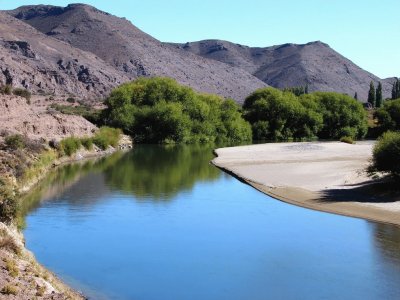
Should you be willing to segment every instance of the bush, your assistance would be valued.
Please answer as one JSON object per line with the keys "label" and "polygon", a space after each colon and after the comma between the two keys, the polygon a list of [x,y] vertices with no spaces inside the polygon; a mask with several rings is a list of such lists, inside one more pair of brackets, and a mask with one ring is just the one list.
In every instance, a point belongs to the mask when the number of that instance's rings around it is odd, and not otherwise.
{"label": "bush", "polygon": [[400,132],[386,132],[378,141],[373,150],[373,168],[378,171],[385,172],[389,173],[396,176],[400,176]]}
{"label": "bush", "polygon": [[89,151],[93,149],[93,139],[91,138],[82,138],[81,141],[82,146],[86,149],[89,150]]}
{"label": "bush", "polygon": [[322,125],[322,116],[302,104],[299,99],[292,92],[285,92],[272,88],[266,88],[258,90],[245,99],[243,108],[244,110],[244,118],[252,124],[253,134],[253,138],[257,140],[282,140],[310,138],[315,137]]}
{"label": "bush", "polygon": [[235,142],[247,140],[251,137],[249,124],[241,118],[240,107],[231,100],[225,100],[220,97],[213,95],[200,94],[187,87],[179,85],[175,80],[167,78],[141,78],[136,81],[124,84],[113,90],[105,103],[107,107],[102,116],[106,124],[119,128],[133,137],[135,141],[146,143],[199,143],[213,142],[218,140],[230,142]]}
{"label": "bush", "polygon": [[17,88],[13,90],[13,94],[18,96],[23,97],[28,101],[28,105],[29,104],[31,97],[31,93],[26,89]]}
{"label": "bush", "polygon": [[69,97],[65,100],[70,103],[75,103],[76,102],[75,98],[71,97]]}
{"label": "bush", "polygon": [[59,145],[59,149],[61,153],[61,154],[65,155],[70,156],[77,152],[81,146],[81,140],[78,138],[73,137],[69,137],[62,140]]}
{"label": "bush", "polygon": [[364,138],[367,132],[368,128],[367,114],[361,103],[349,96],[342,94],[331,92],[316,92],[308,95],[303,95],[300,97],[303,104],[313,106],[316,112],[322,115],[323,121],[323,126],[318,133],[318,137],[322,139],[339,139],[344,136],[348,136],[354,139],[360,139]]}
{"label": "bush", "polygon": [[8,223],[12,221],[16,215],[17,213],[17,201],[13,191],[11,187],[11,183],[4,179],[0,178],[0,221]]}
{"label": "bush", "polygon": [[93,138],[93,143],[103,150],[105,150],[110,146],[115,147],[117,146],[120,139],[121,131],[120,129],[117,129],[105,126],[100,128]]}
{"label": "bush", "polygon": [[352,138],[348,136],[345,136],[341,138],[340,141],[341,142],[350,144],[354,144],[354,142]]}
{"label": "bush", "polygon": [[16,287],[12,285],[6,285],[2,288],[1,292],[2,294],[9,295],[16,295],[18,294],[18,290],[17,287]]}
{"label": "bush", "polygon": [[21,149],[25,147],[26,143],[26,138],[19,134],[15,134],[13,135],[7,136],[5,139],[6,146],[11,149],[14,150]]}
{"label": "bush", "polygon": [[377,120],[380,131],[382,132],[390,130],[394,131],[395,130],[400,130],[400,99],[395,100],[391,101],[386,101],[383,106],[375,112],[374,116]]}
{"label": "bush", "polygon": [[0,93],[8,95],[11,95],[12,93],[12,86],[7,84],[7,85],[2,86],[0,89]]}

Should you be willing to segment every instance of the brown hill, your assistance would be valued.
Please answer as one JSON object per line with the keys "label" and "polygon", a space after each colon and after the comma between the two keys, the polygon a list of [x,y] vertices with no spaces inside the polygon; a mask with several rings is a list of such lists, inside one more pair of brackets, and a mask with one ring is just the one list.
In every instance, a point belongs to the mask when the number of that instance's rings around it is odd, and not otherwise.
{"label": "brown hill", "polygon": [[116,17],[90,6],[81,4],[71,4],[66,7],[46,6],[42,5],[36,6],[24,6],[8,12],[13,16],[25,22],[50,37],[67,43],[78,49],[92,53],[107,63],[113,66],[126,77],[133,78],[140,76],[166,76],[174,78],[183,84],[188,85],[199,91],[218,94],[227,97],[231,97],[241,102],[250,92],[267,85],[241,68],[236,68],[214,60],[210,60],[161,42],[142,32],[125,19]]}
{"label": "brown hill", "polygon": [[250,47],[219,40],[206,40],[182,44],[173,44],[178,48],[211,59],[217,60],[242,69],[252,74],[269,85],[279,88],[292,87],[308,85],[311,91],[333,91],[346,93],[352,96],[357,92],[360,100],[366,100],[370,82],[373,81],[377,85],[380,80],[383,84],[384,96],[389,98],[391,89],[390,80],[384,80],[362,69],[346,58],[341,55],[324,43],[318,41],[301,45],[293,44],[287,44],[263,48]]}
{"label": "brown hill", "polygon": [[115,85],[128,80],[127,76],[115,70],[112,66],[97,58],[94,54],[77,49],[66,43],[56,39],[46,36],[27,24],[3,12],[0,12],[0,79],[3,84],[10,84],[16,87],[24,87],[34,92],[73,94],[83,97],[98,97],[104,95]]}

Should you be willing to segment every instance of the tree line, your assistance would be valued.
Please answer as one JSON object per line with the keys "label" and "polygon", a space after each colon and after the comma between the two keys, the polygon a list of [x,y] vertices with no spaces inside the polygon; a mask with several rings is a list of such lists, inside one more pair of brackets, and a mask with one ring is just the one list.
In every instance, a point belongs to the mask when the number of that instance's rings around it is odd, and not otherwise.
{"label": "tree line", "polygon": [[283,91],[273,88],[265,88],[256,91],[245,99],[243,107],[238,106],[231,98],[226,100],[218,96],[198,93],[190,88],[178,84],[175,80],[168,78],[142,78],[122,85],[113,90],[105,102],[107,107],[103,112],[101,118],[106,125],[120,128],[126,133],[131,135],[137,143],[205,143],[212,142],[239,143],[253,140],[266,140],[277,141],[310,139],[314,138],[331,139],[339,139],[344,136],[356,139],[364,137],[367,131],[367,123],[366,114],[362,104],[350,97],[339,93],[325,92],[308,93],[308,88],[299,88],[294,91],[288,90]]}

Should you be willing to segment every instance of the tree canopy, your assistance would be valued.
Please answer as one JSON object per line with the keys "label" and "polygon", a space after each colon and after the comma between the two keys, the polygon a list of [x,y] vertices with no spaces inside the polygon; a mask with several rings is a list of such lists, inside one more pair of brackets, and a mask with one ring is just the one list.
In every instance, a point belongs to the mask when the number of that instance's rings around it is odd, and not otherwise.
{"label": "tree canopy", "polygon": [[121,128],[133,137],[136,142],[155,143],[190,143],[199,142],[203,143],[220,141],[236,143],[251,140],[251,127],[241,116],[240,108],[232,99],[225,100],[219,96],[197,93],[190,88],[180,85],[172,78],[141,78],[135,81],[123,84],[112,91],[105,103],[107,107],[103,114],[106,124]]}
{"label": "tree canopy", "polygon": [[253,131],[253,138],[259,140],[265,139],[270,140],[288,140],[292,139],[297,140],[315,137],[326,139],[339,139],[344,136],[354,138],[363,138],[367,131],[367,122],[365,110],[361,104],[351,97],[341,94],[330,92],[318,92],[310,94],[304,94],[298,97],[290,92],[283,92],[273,88],[266,88],[258,90],[252,94],[246,99],[243,107],[244,111],[244,118],[251,123]]}

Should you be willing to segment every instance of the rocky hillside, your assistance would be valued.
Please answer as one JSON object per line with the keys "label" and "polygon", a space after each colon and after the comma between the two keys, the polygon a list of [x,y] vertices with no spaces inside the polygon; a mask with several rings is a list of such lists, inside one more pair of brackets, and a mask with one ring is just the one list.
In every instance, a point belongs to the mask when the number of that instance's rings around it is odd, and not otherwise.
{"label": "rocky hillside", "polygon": [[310,91],[333,91],[346,93],[352,96],[357,92],[360,100],[366,101],[370,81],[383,81],[384,97],[389,97],[391,90],[391,79],[382,80],[359,67],[322,42],[314,42],[302,45],[288,44],[263,48],[254,48],[217,40],[208,40],[183,44],[162,43],[139,29],[126,19],[117,17],[84,4],[72,4],[65,7],[43,5],[23,6],[11,11],[0,12],[0,80],[4,83],[25,87],[35,92],[78,95],[82,98],[102,99],[112,88],[120,83],[142,76],[168,76],[201,92],[213,93],[232,98],[239,102],[256,89],[269,85],[279,88],[292,87],[308,85]]}
{"label": "rocky hillside", "polygon": [[[141,31],[125,19],[116,17],[90,6],[81,4],[71,4],[66,7],[44,6],[24,6],[9,12],[10,15],[30,25],[38,31],[47,36],[49,41],[57,40],[63,44],[68,43],[70,49],[75,49],[94,55],[99,63],[106,64],[113,67],[113,73],[118,72],[122,78],[135,78],[139,76],[166,76],[174,78],[181,83],[203,92],[214,93],[241,101],[250,93],[256,89],[267,85],[246,71],[214,60],[210,60],[175,47],[162,43]],[[46,54],[36,51],[43,56]]]}
{"label": "rocky hillside", "polygon": [[0,12],[0,79],[3,84],[10,84],[16,87],[24,87],[36,93],[74,94],[83,97],[100,97],[105,94],[114,86],[128,80],[128,76],[119,72],[93,54],[73,47],[65,42],[52,38],[41,33],[29,25],[3,12]]}
{"label": "rocky hillside", "polygon": [[178,48],[211,59],[223,62],[247,71],[266,83],[278,88],[301,86],[308,84],[310,91],[333,91],[346,93],[352,96],[357,92],[360,100],[366,100],[370,82],[382,82],[385,97],[390,97],[391,81],[382,79],[362,69],[346,58],[341,55],[324,43],[318,41],[302,45],[292,44],[287,44],[263,48],[255,48],[218,40],[205,40],[201,41],[183,44],[173,44]]}
{"label": "rocky hillside", "polygon": [[0,142],[2,133],[19,133],[31,139],[37,140],[44,139],[48,141],[54,139],[59,140],[68,136],[90,136],[98,128],[81,116],[68,115],[62,114],[54,110],[52,111],[48,109],[48,104],[43,97],[33,97],[29,105],[25,98],[8,95],[0,95]]}

